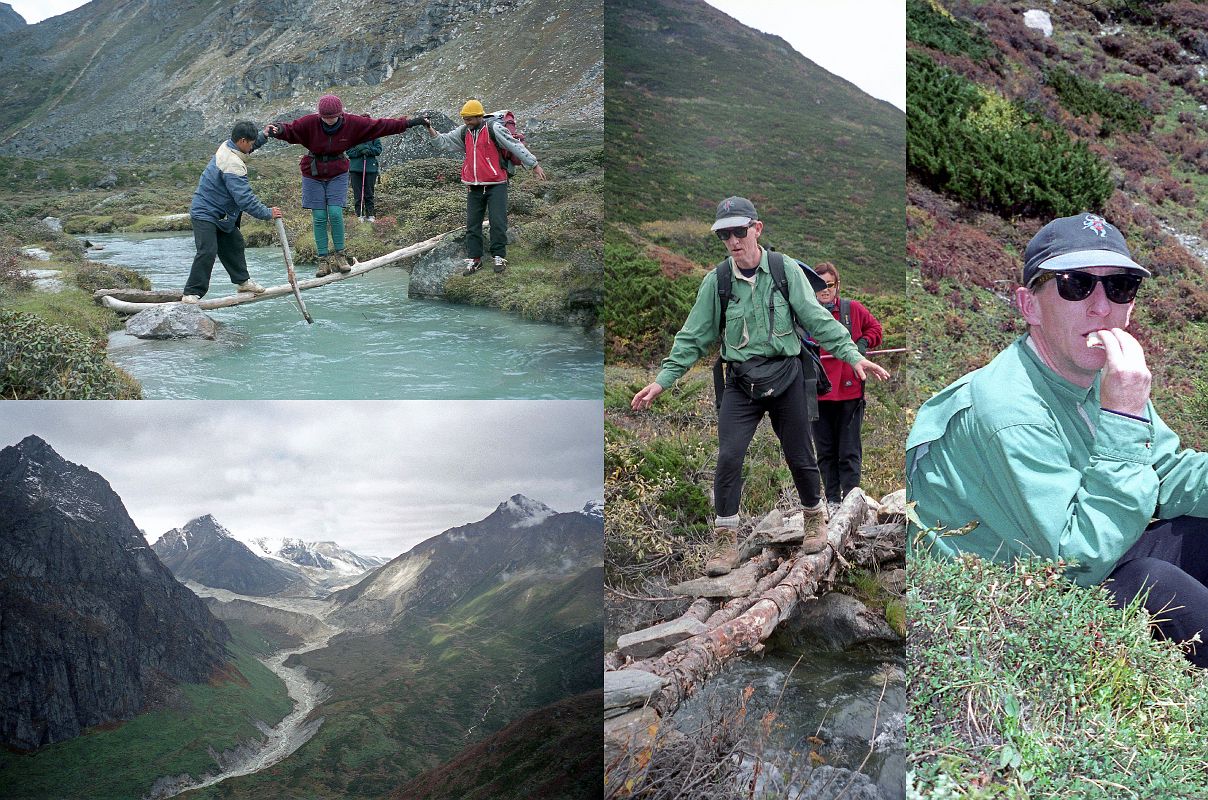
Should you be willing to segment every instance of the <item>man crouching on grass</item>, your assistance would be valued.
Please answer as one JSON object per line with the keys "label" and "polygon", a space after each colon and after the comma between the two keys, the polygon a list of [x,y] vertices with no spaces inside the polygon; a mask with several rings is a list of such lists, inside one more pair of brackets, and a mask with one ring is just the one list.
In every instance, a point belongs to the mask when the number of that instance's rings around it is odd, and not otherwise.
{"label": "man crouching on grass", "polygon": [[241,216],[244,211],[259,219],[267,220],[283,217],[279,207],[268,208],[251,191],[245,157],[267,140],[250,121],[240,121],[234,125],[230,139],[221,145],[202,173],[190,207],[190,215],[195,241],[196,253],[182,299],[183,303],[198,303],[208,290],[215,258],[219,258],[239,292],[262,293],[265,289],[250,278],[245,257],[246,242],[239,228]]}

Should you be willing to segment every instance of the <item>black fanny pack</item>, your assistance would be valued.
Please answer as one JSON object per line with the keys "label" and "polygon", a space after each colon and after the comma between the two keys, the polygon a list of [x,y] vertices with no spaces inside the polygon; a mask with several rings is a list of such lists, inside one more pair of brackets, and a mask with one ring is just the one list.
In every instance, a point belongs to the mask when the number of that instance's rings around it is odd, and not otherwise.
{"label": "black fanny pack", "polygon": [[319,162],[325,162],[338,161],[345,158],[346,155],[343,151],[335,154],[327,154],[321,155],[310,152],[308,153],[312,160],[310,167],[310,172],[312,177],[317,178],[319,173],[317,166]]}
{"label": "black fanny pack", "polygon": [[736,385],[752,399],[758,400],[778,397],[790,388],[800,376],[800,363],[798,357],[785,357],[771,358],[756,356],[741,362],[729,363],[730,373]]}

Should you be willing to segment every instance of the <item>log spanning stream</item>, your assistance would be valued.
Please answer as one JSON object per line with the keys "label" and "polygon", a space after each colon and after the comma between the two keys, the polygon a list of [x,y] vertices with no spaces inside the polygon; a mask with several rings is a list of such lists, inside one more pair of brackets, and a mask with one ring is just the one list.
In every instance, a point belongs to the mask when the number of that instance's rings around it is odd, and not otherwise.
{"label": "log spanning stream", "polygon": [[[390,266],[304,293],[314,324],[305,323],[290,297],[207,311],[221,325],[217,340],[144,341],[121,332],[110,335],[109,358],[140,381],[147,399],[598,399],[602,393],[603,357],[600,339],[573,327],[532,322],[496,310],[408,297],[409,272]],[[88,254],[92,260],[131,267],[150,279],[154,289],[181,289],[195,253],[190,234],[93,234],[89,239],[105,248]],[[248,248],[247,259],[252,277],[266,287],[283,283],[285,274],[280,247]],[[235,294],[224,268],[216,263],[207,299]],[[490,282],[497,278],[487,269],[473,279]],[[297,265],[300,280],[311,276],[304,265]]]}
{"label": "log spanning stream", "polygon": [[261,729],[265,737],[261,745],[244,749],[224,759],[224,772],[195,781],[186,776],[181,779],[160,779],[146,800],[165,800],[189,791],[214,785],[228,779],[251,774],[275,765],[293,753],[310,739],[319,730],[321,719],[305,723],[306,719],[326,696],[326,689],[322,684],[307,677],[305,666],[288,667],[284,664],[291,656],[323,648],[335,632],[321,638],[294,649],[282,651],[260,660],[284,681],[289,697],[295,702],[294,709],[274,727]]}

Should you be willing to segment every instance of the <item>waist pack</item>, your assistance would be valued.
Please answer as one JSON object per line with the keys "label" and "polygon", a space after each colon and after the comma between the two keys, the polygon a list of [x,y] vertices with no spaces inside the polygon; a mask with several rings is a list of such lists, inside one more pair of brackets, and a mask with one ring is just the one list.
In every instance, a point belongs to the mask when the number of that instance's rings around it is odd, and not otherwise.
{"label": "waist pack", "polygon": [[800,374],[799,359],[795,357],[766,358],[757,356],[742,362],[732,362],[729,366],[730,374],[736,385],[751,399],[758,400],[775,398],[787,391],[797,380]]}
{"label": "waist pack", "polygon": [[319,179],[319,171],[318,164],[321,162],[339,161],[347,157],[344,152],[327,155],[319,155],[309,151],[308,154],[311,158],[311,162],[309,170],[312,178]]}

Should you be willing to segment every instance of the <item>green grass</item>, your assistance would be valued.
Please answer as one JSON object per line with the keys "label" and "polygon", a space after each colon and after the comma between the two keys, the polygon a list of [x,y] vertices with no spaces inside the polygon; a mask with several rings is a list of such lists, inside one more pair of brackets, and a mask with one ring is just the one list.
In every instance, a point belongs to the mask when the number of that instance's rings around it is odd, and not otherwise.
{"label": "green grass", "polygon": [[1105,591],[1072,588],[1057,565],[1039,562],[1006,567],[968,556],[957,560],[937,559],[917,550],[910,555],[907,603],[909,712],[907,726],[912,771],[909,798],[1074,798],[1112,800],[1125,797],[1208,798],[1208,764],[1202,744],[1208,732],[1208,673],[1191,669],[1174,644],[1151,639],[1146,614],[1135,606],[1122,613],[1109,607]]}
{"label": "green grass", "polygon": [[29,756],[0,752],[0,795],[15,800],[54,797],[83,798],[136,798],[145,795],[157,777],[187,773],[198,775],[217,769],[209,750],[220,752],[261,737],[254,723],[259,719],[273,726],[293,708],[281,680],[254,657],[270,647],[257,633],[237,623],[228,623],[234,638],[229,647],[235,672],[207,685],[182,685],[179,699],[170,708],[145,713],[109,729],[93,729],[74,739],[48,746]]}

